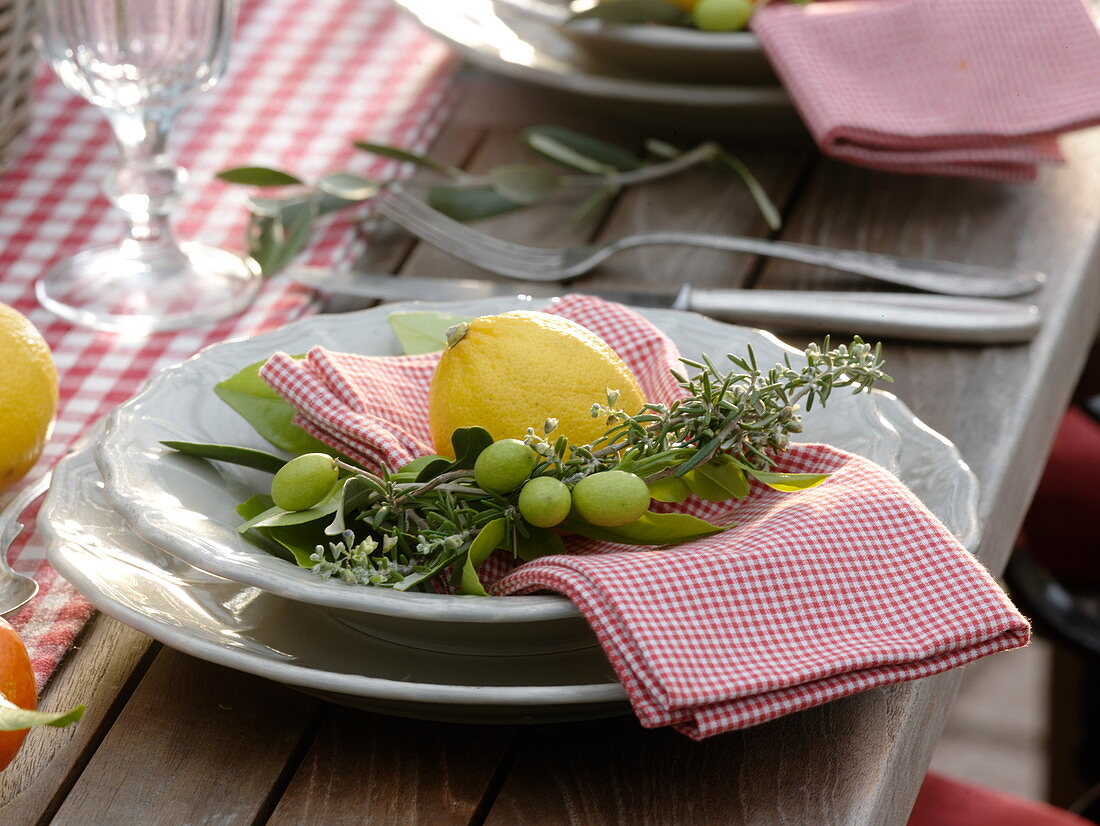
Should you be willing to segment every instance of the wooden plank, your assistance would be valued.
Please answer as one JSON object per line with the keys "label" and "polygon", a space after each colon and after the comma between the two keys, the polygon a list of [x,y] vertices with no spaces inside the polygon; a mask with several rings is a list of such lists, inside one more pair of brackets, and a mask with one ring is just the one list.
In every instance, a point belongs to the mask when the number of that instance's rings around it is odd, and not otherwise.
{"label": "wooden plank", "polygon": [[331,707],[322,728],[270,820],[269,826],[363,824],[422,824],[463,826],[474,819],[514,738],[515,728],[498,726],[457,725],[401,719]]}
{"label": "wooden plank", "polygon": [[53,823],[78,825],[125,822],[174,826],[183,823],[222,824],[252,822],[266,815],[275,802],[267,798],[281,790],[282,774],[295,764],[322,703],[283,686],[165,649],[160,653],[58,811]]}
{"label": "wooden plank", "polygon": [[[772,234],[741,180],[732,174],[704,167],[675,176],[627,189],[598,233],[598,241],[609,241],[636,232],[651,230],[679,230],[760,237]],[[673,292],[685,282],[702,287],[736,288],[748,284],[760,259],[755,257],[689,246],[648,246],[620,252],[587,276],[573,280],[570,287],[582,291],[587,287],[613,287],[627,290],[640,286]],[[737,153],[754,173],[781,211],[788,208],[797,191],[797,185],[814,158],[805,144],[785,148],[761,147],[738,148]]]}
{"label": "wooden plank", "polygon": [[78,640],[76,650],[64,660],[39,699],[39,707],[48,710],[69,708],[80,703],[86,704],[87,710],[80,724],[63,729],[45,728],[32,729],[20,753],[11,766],[0,774],[0,823],[17,826],[42,822],[55,810],[110,727],[136,681],[144,671],[152,643],[150,638],[103,615],[96,615]]}
{"label": "wooden plank", "polygon": [[[1100,315],[1100,283],[1094,277],[1100,210],[1100,134],[1093,132],[1067,142],[1073,166],[1050,174],[1031,188],[992,187],[968,182],[887,176],[826,164],[814,176],[783,238],[1048,269],[1053,281],[1040,300],[1049,316],[1042,334],[1031,347],[981,348],[891,346],[888,352],[901,396],[920,414],[957,441],[983,480],[984,560],[1000,568],[1042,466],[1042,460]],[[488,823],[606,822],[611,823],[904,823],[961,674],[958,670],[938,677],[869,692],[752,729],[692,745],[667,732],[644,732],[626,722],[619,728],[542,728],[529,739],[502,789]],[[766,265],[759,283],[765,287],[862,286],[853,280],[777,262]],[[717,781],[722,794],[707,796]]]}

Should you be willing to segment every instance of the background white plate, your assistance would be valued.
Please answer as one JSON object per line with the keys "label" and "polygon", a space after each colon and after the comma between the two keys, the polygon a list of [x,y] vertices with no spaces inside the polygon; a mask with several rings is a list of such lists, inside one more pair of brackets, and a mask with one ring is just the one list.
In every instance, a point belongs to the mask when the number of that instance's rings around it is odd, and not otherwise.
{"label": "background white plate", "polygon": [[775,134],[804,130],[784,89],[777,85],[751,85],[732,78],[725,84],[654,81],[592,58],[590,48],[582,48],[553,25],[526,15],[497,10],[492,0],[394,0],[426,29],[456,50],[466,60],[489,71],[596,103],[601,113],[667,128],[672,122],[678,129],[705,130],[712,135],[725,132]]}
{"label": "background white plate", "polygon": [[656,80],[753,85],[778,83],[778,79],[766,58],[757,37],[750,31],[724,32],[708,32],[689,27],[661,25],[618,25],[592,19],[569,21],[571,14],[569,0],[494,0],[495,9],[504,20],[532,18],[552,28],[586,51],[589,57],[598,63],[612,63],[639,76]]}
{"label": "background white plate", "polygon": [[137,538],[103,500],[101,479],[89,449],[83,448],[61,462],[38,519],[50,562],[101,611],[177,649],[209,661],[288,684],[346,705],[405,716],[472,722],[538,722],[587,719],[629,712],[624,693],[599,648],[571,653],[530,657],[473,657],[428,653],[378,640],[346,628],[324,611],[205,573]]}
{"label": "background white plate", "polygon": [[[474,316],[546,304],[500,298],[462,303],[389,305],[346,315],[310,317],[263,336],[212,346],[187,362],[161,372],[135,398],[118,408],[108,420],[108,432],[94,452],[106,483],[105,498],[139,536],[198,568],[296,600],[360,614],[356,621],[383,637],[439,650],[522,651],[569,650],[595,641],[573,604],[557,596],[491,598],[412,593],[327,581],[257,548],[239,535],[235,505],[270,484],[269,475],[172,454],[160,445],[161,439],[229,443],[271,450],[268,445],[211,391],[216,383],[277,350],[298,354],[317,344],[336,350],[382,355],[400,352],[386,320],[390,312],[412,308],[437,309]],[[921,424],[896,397],[877,391],[871,394],[834,393],[827,408],[817,408],[805,416],[803,440],[826,442],[862,455],[895,472],[971,550],[978,543],[977,482],[951,443]],[[790,354],[795,362],[801,356],[767,333],[672,310],[638,310],[672,338],[686,357],[743,353],[750,344],[764,365]]]}

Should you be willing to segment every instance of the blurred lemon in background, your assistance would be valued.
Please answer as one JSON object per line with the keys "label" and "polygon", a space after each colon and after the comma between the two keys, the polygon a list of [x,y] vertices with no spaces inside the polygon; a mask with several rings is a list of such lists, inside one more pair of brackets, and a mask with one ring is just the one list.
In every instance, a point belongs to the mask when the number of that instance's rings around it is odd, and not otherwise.
{"label": "blurred lemon in background", "polygon": [[58,378],[49,347],[39,332],[26,317],[8,305],[0,303],[0,493],[10,487],[27,473],[41,454],[57,409],[58,399]]}

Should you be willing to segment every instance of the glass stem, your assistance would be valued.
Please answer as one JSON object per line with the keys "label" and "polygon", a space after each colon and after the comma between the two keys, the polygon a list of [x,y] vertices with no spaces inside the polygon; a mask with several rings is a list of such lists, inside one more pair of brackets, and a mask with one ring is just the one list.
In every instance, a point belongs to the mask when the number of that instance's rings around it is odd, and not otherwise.
{"label": "glass stem", "polygon": [[172,231],[170,221],[171,212],[182,191],[187,171],[172,162],[167,153],[167,137],[177,110],[168,108],[132,112],[108,110],[107,117],[113,129],[120,149],[121,163],[104,184],[107,197],[122,211],[127,224],[127,237],[122,244],[132,253],[140,255],[176,255],[182,257]]}

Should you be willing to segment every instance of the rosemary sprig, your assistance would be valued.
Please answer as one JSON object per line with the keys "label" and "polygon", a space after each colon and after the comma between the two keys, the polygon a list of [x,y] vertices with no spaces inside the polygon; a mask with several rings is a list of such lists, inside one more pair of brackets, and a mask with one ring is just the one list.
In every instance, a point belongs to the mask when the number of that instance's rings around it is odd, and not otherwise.
{"label": "rosemary sprig", "polygon": [[[665,478],[686,479],[704,465],[743,478],[776,466],[776,454],[788,447],[791,436],[801,431],[802,409],[826,403],[834,389],[848,387],[862,393],[878,381],[891,381],[882,369],[881,345],[872,346],[857,338],[846,346],[812,345],[805,350],[806,365],[795,368],[788,359],[763,371],[750,348],[746,357],[727,355],[731,366],[725,371],[709,358],[682,361],[695,373],[689,376],[673,373],[686,396],[670,405],[648,404],[634,415],[617,408],[615,394],[609,393],[607,404],[593,405],[592,415],[608,422],[604,436],[590,445],[573,445],[563,437],[553,438],[557,423],[549,419],[541,434],[530,430],[525,441],[540,457],[531,475],[551,475],[571,485],[589,474],[612,469],[630,470],[651,484]],[[517,511],[515,494],[504,496],[479,489],[469,468],[451,468],[426,480],[398,482],[386,469],[378,476],[346,463],[343,467],[361,481],[367,492],[331,526],[342,539],[317,546],[312,555],[313,570],[322,576],[402,590],[422,587],[426,581],[453,565],[456,572],[484,527],[503,519],[504,546],[519,556],[534,542],[545,541],[547,532],[527,525]],[[653,544],[666,544],[666,534]]]}

